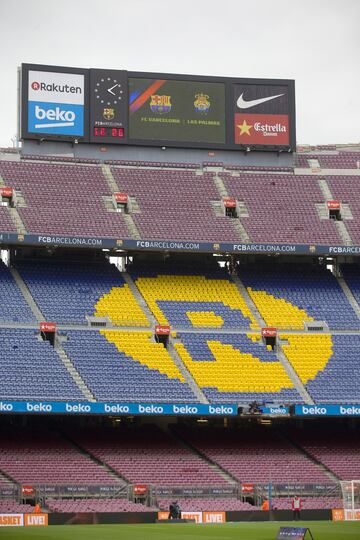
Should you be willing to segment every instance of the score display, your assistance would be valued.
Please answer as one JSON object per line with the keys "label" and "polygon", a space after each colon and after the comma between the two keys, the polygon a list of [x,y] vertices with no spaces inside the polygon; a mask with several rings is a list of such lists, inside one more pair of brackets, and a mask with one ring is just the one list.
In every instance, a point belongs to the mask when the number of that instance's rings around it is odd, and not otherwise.
{"label": "score display", "polygon": [[120,138],[120,139],[124,138],[124,128],[101,127],[94,127],[93,134],[93,135],[96,139],[98,137],[102,138],[107,137],[116,138]]}
{"label": "score display", "polygon": [[238,150],[294,151],[296,147],[295,126],[295,100],[294,81],[278,79],[252,79],[130,72],[124,70],[88,69],[28,64],[22,64],[20,75],[21,98],[20,103],[20,135],[22,140],[48,140],[120,145]]}

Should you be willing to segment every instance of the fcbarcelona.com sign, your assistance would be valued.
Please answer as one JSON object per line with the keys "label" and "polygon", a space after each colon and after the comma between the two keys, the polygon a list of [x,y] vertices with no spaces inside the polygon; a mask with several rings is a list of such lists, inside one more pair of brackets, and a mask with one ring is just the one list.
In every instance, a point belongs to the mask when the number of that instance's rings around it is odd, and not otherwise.
{"label": "fcbarcelona.com sign", "polygon": [[360,416],[360,404],[354,405],[320,405],[295,405],[295,415],[298,416],[345,416],[349,417]]}
{"label": "fcbarcelona.com sign", "polygon": [[120,415],[165,415],[188,416],[233,416],[237,415],[238,407],[234,404],[214,404],[210,405],[202,404],[185,404],[163,403],[121,403],[107,402],[103,403],[81,402],[30,401],[0,401],[0,414],[4,413],[57,414],[70,414],[77,415],[81,414]]}
{"label": "fcbarcelona.com sign", "polygon": [[157,252],[162,251],[183,252],[223,253],[246,254],[253,254],[312,255],[345,255],[360,256],[360,246],[333,246],[304,244],[248,243],[220,243],[181,241],[175,241],[168,239],[158,240],[144,239],[138,240],[103,237],[61,236],[45,234],[21,234],[0,232],[0,244],[9,245],[48,246],[71,248],[116,249],[134,251],[152,251]]}

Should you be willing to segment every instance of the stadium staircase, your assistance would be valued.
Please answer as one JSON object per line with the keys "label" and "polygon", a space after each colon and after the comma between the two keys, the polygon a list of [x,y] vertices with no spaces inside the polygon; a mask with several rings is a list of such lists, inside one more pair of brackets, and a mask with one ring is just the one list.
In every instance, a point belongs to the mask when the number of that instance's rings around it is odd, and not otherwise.
{"label": "stadium staircase", "polygon": [[55,350],[69,373],[75,382],[77,386],[84,396],[88,401],[95,402],[96,400],[94,395],[87,386],[77,370],[75,368],[73,364],[61,345],[57,342],[55,346]]}
{"label": "stadium staircase", "polygon": [[83,455],[85,456],[98,465],[109,475],[114,478],[114,483],[122,483],[126,488],[129,484],[128,480],[124,477],[117,471],[109,465],[99,459],[88,450],[84,448],[79,444],[75,441],[71,434],[64,431],[61,431],[59,434],[72,446]]}
{"label": "stadium staircase", "polygon": [[[120,191],[116,181],[112,173],[109,165],[103,164],[101,168],[103,175],[112,193],[115,193]],[[123,217],[126,224],[129,232],[132,239],[141,239],[141,235],[136,225],[134,220],[130,214],[123,213]],[[136,202],[137,210],[138,206]]]}
{"label": "stadium staircase", "polygon": [[231,280],[236,286],[248,307],[257,323],[259,328],[266,327],[265,321],[263,319],[255,304],[249,294],[246,288],[242,282],[238,275],[232,275]]}
{"label": "stadium staircase", "polygon": [[172,359],[192,391],[197,398],[200,403],[208,404],[209,402],[199,386],[197,384],[191,374],[186,367],[176,349],[175,344],[181,341],[171,336],[169,342],[167,350]]}
{"label": "stadium staircase", "polygon": [[[337,230],[345,245],[352,245],[353,242],[344,221],[334,221],[335,227],[336,225]],[[334,198],[326,179],[319,179],[318,181],[319,187],[324,197],[325,201],[335,200]]]}
{"label": "stadium staircase", "polygon": [[16,482],[13,478],[6,473],[4,471],[0,470],[0,487],[13,487]]}
{"label": "stadium staircase", "polygon": [[360,319],[360,307],[357,301],[348,285],[343,277],[339,276],[337,276],[337,280],[340,286],[348,300],[351,306],[355,312],[358,318]]}
{"label": "stadium staircase", "polygon": [[131,276],[128,272],[122,272],[121,274],[124,280],[135,297],[143,312],[145,313],[146,317],[151,324],[154,325],[158,324],[158,323],[152,312],[149,307],[133,280]]}
{"label": "stadium staircase", "polygon": [[27,234],[27,232],[24,224],[21,218],[17,209],[16,208],[8,207],[8,211],[11,219],[15,227],[18,234]]}
{"label": "stadium staircase", "polygon": [[295,387],[303,399],[306,404],[315,404],[312,398],[302,383],[297,373],[294,368],[289,361],[283,351],[281,347],[281,339],[278,345],[276,355],[279,360],[283,366],[286,372],[290,378],[293,382]]}
{"label": "stadium staircase", "polygon": [[46,321],[34,299],[31,294],[26,284],[16,269],[12,267],[9,268],[11,274],[14,279],[27,303],[35,317],[38,322]]}
{"label": "stadium staircase", "polygon": [[[10,218],[12,222],[15,227],[18,234],[27,234],[25,226],[18,212],[17,208],[8,206],[7,208]],[[16,199],[17,203],[17,206],[22,207],[26,206],[24,199],[20,192],[15,190]],[[5,187],[5,183],[3,179],[0,174],[0,187]]]}
{"label": "stadium staircase", "polygon": [[119,189],[117,184],[113,176],[109,165],[105,164],[102,164],[101,168],[103,175],[106,180],[109,187],[113,194],[114,193],[119,192]]}
{"label": "stadium staircase", "polygon": [[[310,404],[314,403],[311,397],[301,382],[301,381],[296,372],[284,354],[281,347],[281,341],[277,346],[276,355],[283,366],[286,372],[294,384],[295,387],[301,396],[305,403]],[[234,282],[253,315],[260,328],[267,326],[260,313],[239,276],[233,275],[231,279]]]}
{"label": "stadium staircase", "polygon": [[[54,349],[58,355],[66,369],[74,381],[79,390],[88,401],[96,401],[95,397],[87,386],[62,347],[61,342],[57,339]],[[23,280],[18,271],[14,268],[10,268],[10,271],[15,281],[23,295],[27,303],[38,322],[42,322],[46,320],[30,292],[26,284]]]}
{"label": "stadium staircase", "polygon": [[[241,242],[248,243],[250,242],[250,238],[244,226],[238,217],[233,219],[229,218],[232,226],[237,234],[241,241]],[[229,198],[229,195],[222,178],[215,174],[213,178],[214,184],[219,194],[221,199]],[[240,209],[239,207],[240,213],[240,217],[243,217],[249,214],[248,213],[243,202]]]}
{"label": "stadium staircase", "polygon": [[324,474],[330,478],[328,479],[335,484],[339,483],[340,479],[333,471],[313,456],[308,452],[302,446],[298,444],[287,434],[283,432],[279,431],[278,433],[281,438],[288,444],[293,447],[296,451],[302,454],[309,460]]}
{"label": "stadium staircase", "polygon": [[171,424],[168,429],[172,437],[176,440],[178,444],[195,454],[204,462],[216,473],[222,477],[225,481],[232,485],[238,485],[238,480],[226,470],[217,463],[212,460],[198,449],[187,441],[181,434],[171,428]]}

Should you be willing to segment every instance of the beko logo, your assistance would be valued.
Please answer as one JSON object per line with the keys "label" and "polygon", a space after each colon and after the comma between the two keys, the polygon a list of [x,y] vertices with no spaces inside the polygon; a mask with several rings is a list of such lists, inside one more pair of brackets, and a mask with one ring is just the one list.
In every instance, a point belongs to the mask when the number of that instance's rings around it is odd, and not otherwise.
{"label": "beko logo", "polygon": [[53,83],[47,84],[43,82],[40,83],[36,81],[31,83],[31,88],[35,91],[55,92],[61,93],[80,94],[82,93],[82,88],[79,86],[70,86],[67,84],[62,85]]}
{"label": "beko logo", "polygon": [[35,118],[40,121],[48,120],[50,122],[49,124],[45,123],[35,124],[35,128],[57,127],[64,126],[74,126],[76,116],[73,110],[62,110],[60,106],[58,106],[52,109],[51,108],[46,110],[38,105],[35,105]]}

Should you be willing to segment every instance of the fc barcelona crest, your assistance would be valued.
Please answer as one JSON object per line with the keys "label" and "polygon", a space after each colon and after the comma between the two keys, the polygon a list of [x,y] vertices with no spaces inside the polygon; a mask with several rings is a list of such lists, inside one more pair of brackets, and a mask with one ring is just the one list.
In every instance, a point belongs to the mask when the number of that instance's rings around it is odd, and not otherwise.
{"label": "fc barcelona crest", "polygon": [[161,114],[170,112],[172,107],[171,102],[171,96],[163,95],[153,95],[151,96],[150,107],[152,112]]}
{"label": "fc barcelona crest", "polygon": [[200,113],[207,114],[210,108],[210,105],[209,96],[205,94],[201,93],[195,95],[194,107],[196,112]]}
{"label": "fc barcelona crest", "polygon": [[107,120],[113,120],[115,117],[115,110],[112,108],[104,108],[103,113],[103,117]]}

